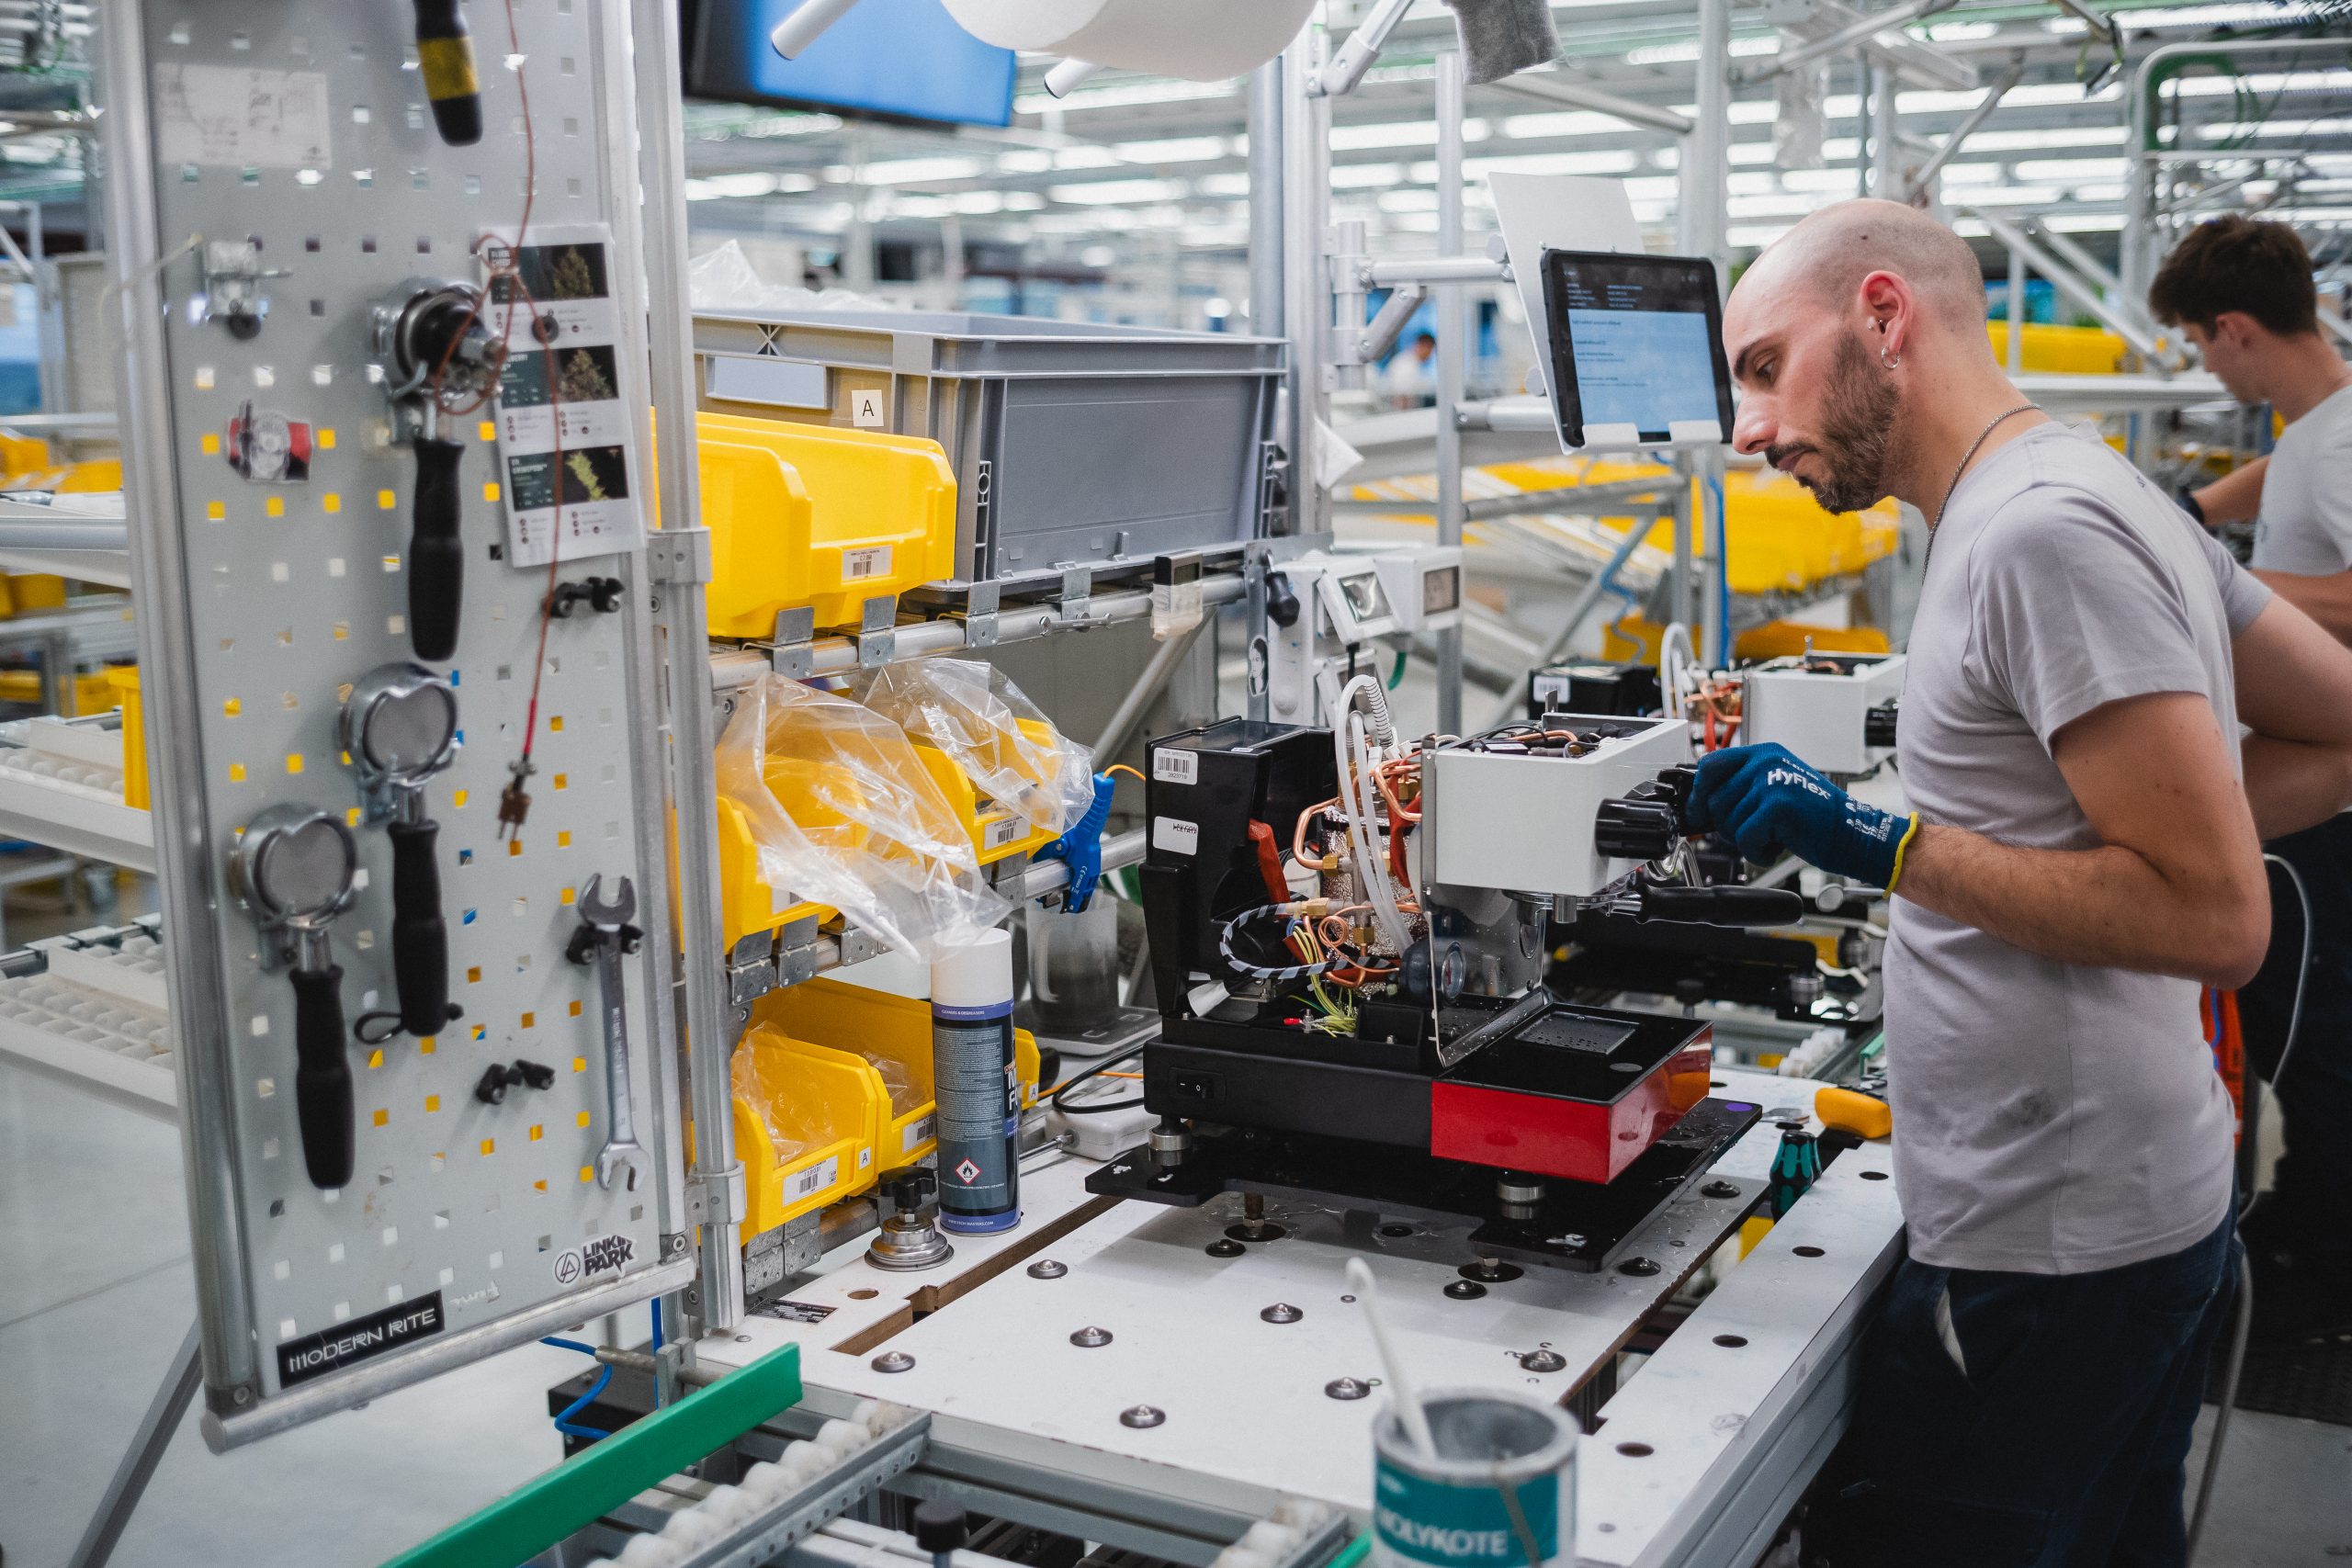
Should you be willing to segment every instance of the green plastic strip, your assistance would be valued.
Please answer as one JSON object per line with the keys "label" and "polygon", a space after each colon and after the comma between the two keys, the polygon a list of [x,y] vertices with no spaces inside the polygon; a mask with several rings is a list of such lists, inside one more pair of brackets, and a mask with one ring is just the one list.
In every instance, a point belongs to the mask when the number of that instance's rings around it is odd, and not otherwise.
{"label": "green plastic strip", "polygon": [[408,1551],[389,1560],[383,1568],[512,1568],[600,1517],[625,1500],[723,1446],[802,1399],[797,1346],[788,1345],[616,1432],[500,1500]]}
{"label": "green plastic strip", "polygon": [[1356,1568],[1369,1553],[1373,1540],[1368,1534],[1357,1537],[1332,1560],[1327,1568]]}

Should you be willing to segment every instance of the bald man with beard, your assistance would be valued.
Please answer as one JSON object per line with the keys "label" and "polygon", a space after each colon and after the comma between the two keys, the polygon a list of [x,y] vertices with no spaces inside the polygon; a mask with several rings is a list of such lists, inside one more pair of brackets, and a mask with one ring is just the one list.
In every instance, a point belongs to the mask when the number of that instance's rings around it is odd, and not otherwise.
{"label": "bald man with beard", "polygon": [[2238,986],[2261,964],[2269,926],[2261,840],[2316,823],[2352,802],[2352,654],[2244,570],[2121,456],[2041,414],[2001,373],[1985,334],[1984,278],[1968,245],[1928,216],[1899,204],[1858,200],[1823,209],[1766,251],[1740,281],[1724,311],[1725,351],[1742,391],[1734,444],[1798,479],[1833,513],[1894,496],[1920,509],[1933,530],[1908,657],[1897,758],[1911,816],[1863,806],[1778,746],[1725,749],[1700,761],[1690,816],[1761,863],[1786,852],[1891,894],[1885,1010],[1896,1175],[1908,1248],[1865,1349],[1854,1421],[1821,1480],[1804,1532],[1809,1559],[1836,1568],[2184,1563],[2183,1468],[2211,1348],[2229,1314],[2240,1252],[2234,1235],[2232,1106],[2200,1035],[2199,986]]}

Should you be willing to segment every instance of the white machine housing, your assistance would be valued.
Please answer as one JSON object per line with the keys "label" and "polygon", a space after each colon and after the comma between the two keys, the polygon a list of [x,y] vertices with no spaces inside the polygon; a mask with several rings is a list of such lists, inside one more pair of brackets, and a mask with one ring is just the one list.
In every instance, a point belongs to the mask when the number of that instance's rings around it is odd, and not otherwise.
{"label": "white machine housing", "polygon": [[1442,885],[1582,898],[1601,894],[1636,867],[1636,862],[1600,855],[1593,846],[1596,816],[1601,802],[1625,795],[1664,770],[1690,761],[1688,726],[1680,719],[1566,716],[1565,723],[1584,733],[1597,728],[1611,737],[1590,753],[1573,757],[1470,750],[1457,744],[1424,753],[1421,766],[1423,852],[1430,879]]}
{"label": "white machine housing", "polygon": [[1278,722],[1306,725],[1322,724],[1317,672],[1384,638],[1408,637],[1460,624],[1462,610],[1462,557],[1459,547],[1404,546],[1358,551],[1310,552],[1275,565],[1298,597],[1300,611],[1292,626],[1269,624],[1267,680],[1271,716]]}
{"label": "white machine housing", "polygon": [[1444,630],[1462,624],[1464,592],[1462,552],[1458,547],[1340,544],[1332,552],[1341,558],[1365,557],[1375,563],[1382,587],[1404,633],[1416,635]]}
{"label": "white machine housing", "polygon": [[1866,728],[1871,712],[1900,698],[1905,678],[1905,656],[1891,655],[1815,655],[1815,662],[1834,660],[1841,670],[1758,667],[1745,672],[1739,739],[1742,744],[1776,742],[1825,773],[1850,776],[1870,773],[1894,748],[1868,744]]}

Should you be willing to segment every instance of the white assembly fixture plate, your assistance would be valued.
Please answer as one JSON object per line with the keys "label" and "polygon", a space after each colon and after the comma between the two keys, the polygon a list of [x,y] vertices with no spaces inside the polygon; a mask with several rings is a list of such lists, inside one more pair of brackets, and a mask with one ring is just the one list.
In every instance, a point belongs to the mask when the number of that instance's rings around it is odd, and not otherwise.
{"label": "white assembly fixture plate", "polygon": [[[1442,1294],[1471,1256],[1458,1231],[1349,1240],[1336,1213],[1297,1202],[1269,1201],[1267,1213],[1292,1233],[1227,1260],[1204,1250],[1240,1216],[1238,1198],[1184,1211],[1125,1202],[1089,1216],[1084,1161],[1065,1160],[1023,1181],[1024,1226],[926,1273],[893,1276],[854,1260],[793,1292],[817,1322],[751,1318],[697,1349],[718,1365],[742,1364],[788,1340],[802,1344],[804,1377],[820,1396],[889,1398],[935,1411],[941,1438],[1028,1464],[1245,1508],[1287,1492],[1367,1512],[1371,1498],[1370,1423],[1383,1398],[1333,1400],[1324,1387],[1340,1377],[1379,1378],[1379,1362],[1341,1270],[1351,1255],[1371,1264],[1401,1345],[1425,1387],[1491,1385],[1563,1398],[1623,1342],[1724,1227],[1724,1204],[1692,1196],[1636,1240],[1631,1251],[1668,1264],[1650,1278],[1533,1269],[1466,1303]],[[1851,1343],[1852,1326],[1893,1258],[1900,1228],[1883,1144],[1849,1152],[1673,1336],[1660,1353],[1611,1400],[1610,1447],[1589,1441],[1580,1475],[1580,1559],[1632,1564],[1745,1479],[1785,1405]],[[1768,1175],[1783,1121],[1807,1125],[1815,1082],[1718,1068],[1717,1094],[1757,1100],[1767,1113],[1713,1168],[1753,1187]],[[1562,1371],[1532,1373],[1517,1358],[1544,1348],[1562,1356]],[[1137,1404],[1161,1411],[1160,1425],[1136,1429],[1118,1418]],[[912,1356],[913,1367],[892,1374],[873,1365],[883,1350]],[[1069,1336],[1086,1327],[1108,1330],[1109,1343],[1081,1348]],[[1272,1322],[1260,1314],[1280,1303],[1301,1310],[1296,1321]],[[1636,1423],[1650,1453],[1617,1452]],[[1062,1265],[1059,1275],[1029,1273],[1034,1259]]]}

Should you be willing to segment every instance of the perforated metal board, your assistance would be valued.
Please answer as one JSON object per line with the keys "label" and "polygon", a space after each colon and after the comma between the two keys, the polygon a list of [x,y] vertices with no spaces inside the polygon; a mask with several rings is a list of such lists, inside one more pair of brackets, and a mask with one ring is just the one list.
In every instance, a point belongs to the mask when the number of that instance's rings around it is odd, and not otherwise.
{"label": "perforated metal board", "polygon": [[[338,752],[337,716],[349,682],[376,665],[412,658],[403,567],[418,467],[394,435],[370,347],[369,309],[415,277],[478,280],[477,236],[513,234],[522,210],[526,136],[501,6],[473,6],[486,133],[474,147],[445,146],[427,114],[408,6],[295,0],[237,7],[147,0],[109,45],[110,105],[124,108],[126,77],[153,91],[145,111],[119,114],[114,161],[152,154],[152,214],[138,212],[139,180],[117,195],[133,288],[161,294],[160,333],[130,312],[125,385],[162,382],[169,434],[146,427],[135,441],[134,533],[148,533],[141,590],[143,664],[186,658],[191,691],[154,785],[179,851],[164,856],[175,964],[217,970],[174,976],[190,1140],[190,1163],[209,1397],[216,1415],[247,1413],[288,1393],[277,1348],[438,1298],[439,1328],[300,1384],[306,1413],[368,1395],[403,1358],[425,1371],[519,1337],[571,1302],[603,1310],[677,1283],[678,1166],[664,843],[647,598],[636,553],[566,561],[562,577],[618,576],[630,585],[622,612],[556,620],[548,635],[528,821],[512,840],[498,836],[497,800],[526,724],[547,573],[507,565],[491,411],[459,422],[465,597],[453,661],[464,747],[425,794],[435,820],[458,1021],[435,1038],[350,1047],[356,1089],[356,1175],[345,1190],[322,1193],[306,1177],[293,1107],[293,998],[285,971],[264,972],[256,928],[224,875],[235,835],[266,805],[297,800],[350,813],[365,880],[332,932],[347,1015],[392,1005],[390,855],[383,831],[359,823],[357,784]],[[533,226],[612,223],[615,297],[643,299],[631,171],[615,167],[634,130],[619,8],[597,0],[514,0],[537,169]],[[594,1179],[609,1122],[595,970],[566,962],[577,890],[630,877],[649,941],[627,968],[635,1119],[660,1172],[632,1193]],[[205,315],[198,238],[257,243],[267,308],[258,333],[242,340]],[[252,483],[227,461],[231,423],[248,403],[311,426],[307,479]],[[554,1085],[484,1104],[472,1093],[487,1065],[520,1058],[555,1067]],[[628,445],[639,494],[646,493],[647,419],[639,395]],[[625,310],[624,364],[644,365],[643,318]]]}

